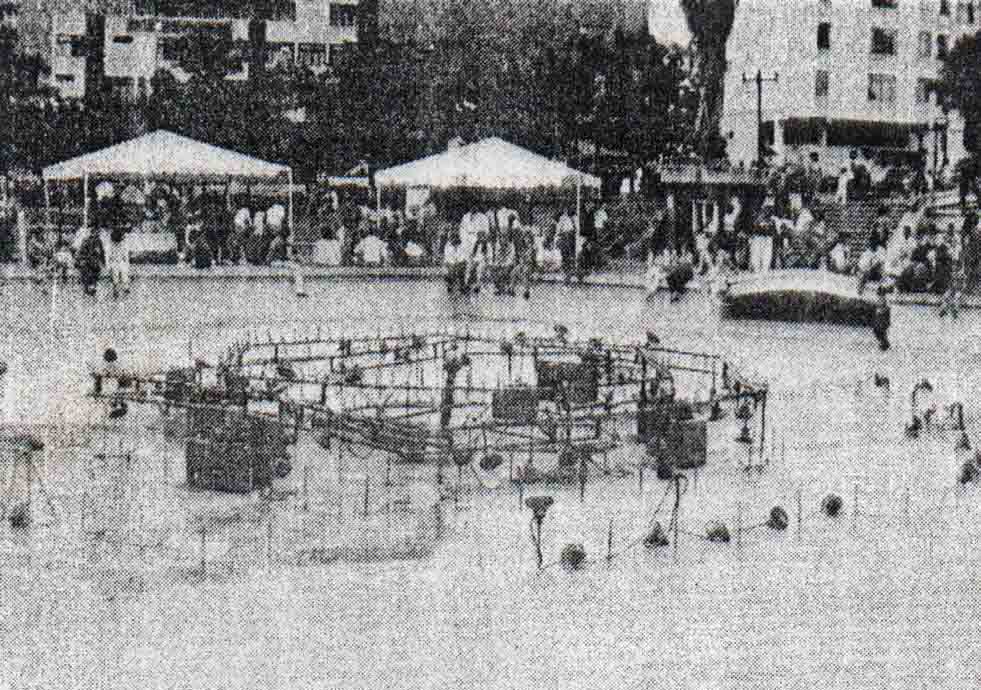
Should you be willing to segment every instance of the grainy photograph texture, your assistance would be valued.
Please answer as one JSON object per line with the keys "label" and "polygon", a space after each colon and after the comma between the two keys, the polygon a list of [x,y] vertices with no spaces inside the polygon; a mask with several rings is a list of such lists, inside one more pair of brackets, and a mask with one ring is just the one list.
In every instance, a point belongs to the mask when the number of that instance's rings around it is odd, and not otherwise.
{"label": "grainy photograph texture", "polygon": [[981,106],[981,3],[967,0],[0,0],[0,689],[299,688],[974,688],[981,684],[981,399],[981,230],[978,219]]}

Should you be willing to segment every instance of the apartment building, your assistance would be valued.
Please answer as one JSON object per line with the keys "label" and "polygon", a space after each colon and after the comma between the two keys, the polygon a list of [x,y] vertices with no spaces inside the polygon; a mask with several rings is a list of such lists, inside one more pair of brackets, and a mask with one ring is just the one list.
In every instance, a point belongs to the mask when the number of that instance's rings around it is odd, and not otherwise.
{"label": "apartment building", "polygon": [[18,24],[20,9],[20,0],[0,0],[0,26],[16,29]]}
{"label": "apartment building", "polygon": [[306,66],[317,72],[324,71],[341,52],[357,42],[365,21],[364,10],[371,0],[286,0],[264,4],[263,12],[256,12],[251,4],[244,3],[239,11],[229,10],[229,2],[145,0],[132,3],[127,12],[99,13],[67,10],[51,15],[51,80],[64,98],[81,98],[97,83],[126,94],[135,94],[149,88],[151,78],[160,70],[169,70],[178,80],[187,78],[180,68],[179,38],[191,32],[232,40],[240,59],[228,78],[247,80],[256,67],[249,63],[257,53],[255,44],[263,43],[267,68],[290,62]]}
{"label": "apartment building", "polygon": [[981,30],[981,3],[971,0],[741,0],[729,41],[722,132],[728,139],[729,159],[749,163],[757,158],[758,114],[757,72],[766,79],[762,88],[763,140],[775,150],[777,161],[817,158],[821,167],[832,170],[845,165],[856,151],[865,159],[887,163],[921,160],[925,151],[928,170],[963,158],[963,122],[956,113],[945,113],[938,107],[933,87],[939,75],[942,60],[961,36]]}

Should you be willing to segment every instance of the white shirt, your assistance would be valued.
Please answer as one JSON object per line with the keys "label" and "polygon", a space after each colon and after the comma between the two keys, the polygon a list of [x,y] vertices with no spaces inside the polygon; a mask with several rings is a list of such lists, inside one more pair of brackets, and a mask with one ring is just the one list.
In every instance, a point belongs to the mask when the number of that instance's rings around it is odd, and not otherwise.
{"label": "white shirt", "polygon": [[594,219],[594,225],[597,231],[602,231],[605,227],[608,220],[608,214],[605,208],[601,208],[597,210]]}
{"label": "white shirt", "polygon": [[421,246],[414,242],[411,241],[406,244],[405,251],[406,255],[411,258],[418,258],[424,255],[424,251]]}
{"label": "white shirt", "polygon": [[321,239],[314,243],[313,262],[318,265],[335,266],[340,264],[341,256],[341,241],[333,240],[334,241]]}
{"label": "white shirt", "polygon": [[282,227],[286,213],[284,207],[279,204],[274,204],[268,211],[266,215],[267,224],[274,229],[279,229]]}
{"label": "white shirt", "polygon": [[814,217],[810,210],[805,207],[805,208],[801,210],[795,225],[795,231],[799,234],[806,232],[814,221]]}
{"label": "white shirt", "polygon": [[108,238],[103,242],[106,261],[107,265],[123,266],[129,264],[130,256],[127,239],[125,234],[119,242],[114,242]]}
{"label": "white shirt", "polygon": [[366,264],[381,264],[387,255],[387,245],[380,239],[376,236],[370,235],[360,241],[356,248],[356,252],[362,255]]}
{"label": "white shirt", "polygon": [[242,229],[249,227],[251,223],[251,215],[249,209],[243,207],[239,209],[235,216],[234,223],[237,228]]}

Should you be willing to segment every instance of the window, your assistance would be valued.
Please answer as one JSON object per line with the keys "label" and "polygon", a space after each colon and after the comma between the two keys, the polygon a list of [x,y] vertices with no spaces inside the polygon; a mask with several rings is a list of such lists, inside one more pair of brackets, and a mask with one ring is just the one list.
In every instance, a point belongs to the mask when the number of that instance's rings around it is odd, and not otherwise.
{"label": "window", "polygon": [[974,24],[974,3],[970,1],[962,1],[957,4],[957,22],[964,24]]}
{"label": "window", "polygon": [[872,6],[878,8],[895,8],[898,4],[898,0],[872,0]]}
{"label": "window", "polygon": [[873,28],[871,40],[871,53],[874,55],[896,55],[896,31],[892,30],[877,28]]}
{"label": "window", "polygon": [[830,76],[828,71],[822,70],[816,71],[815,88],[815,97],[818,99],[827,99],[829,92]]}
{"label": "window", "polygon": [[896,77],[892,75],[880,74],[869,74],[869,91],[868,96],[869,102],[882,106],[895,104],[896,96]]}
{"label": "window", "polygon": [[336,27],[350,27],[356,25],[357,13],[357,6],[353,5],[336,4],[332,3],[329,8],[329,15],[330,25]]}
{"label": "window", "polygon": [[58,83],[71,83],[75,81],[74,75],[66,74],[57,74],[55,78]]}
{"label": "window", "polygon": [[177,62],[180,58],[179,40],[175,38],[161,38],[157,44],[158,60],[168,62]]}
{"label": "window", "polygon": [[818,50],[829,50],[831,46],[831,24],[827,22],[823,22],[818,25],[817,36],[817,46]]}
{"label": "window", "polygon": [[930,94],[935,90],[935,82],[931,79],[921,78],[917,80],[916,93],[916,103],[921,104],[926,104],[930,102]]}
{"label": "window", "polygon": [[288,43],[270,42],[266,46],[267,67],[283,66],[292,64],[293,58],[293,45]]}
{"label": "window", "polygon": [[949,0],[940,0],[939,10],[939,14],[943,16],[950,16],[950,5]]}
{"label": "window", "polygon": [[327,46],[322,44],[300,44],[298,48],[298,61],[300,65],[311,67],[326,67],[328,60]]}
{"label": "window", "polygon": [[338,44],[334,44],[330,46],[330,60],[332,64],[344,63],[346,60],[354,54],[354,45],[350,43],[342,43]]}
{"label": "window", "polygon": [[63,56],[70,56],[74,58],[81,58],[87,56],[86,41],[84,37],[65,34],[58,34],[56,41],[58,48],[58,52]]}
{"label": "window", "polygon": [[133,44],[133,37],[129,35],[118,35],[113,37],[113,44]]}
{"label": "window", "polygon": [[946,35],[940,34],[937,37],[937,46],[936,57],[942,60],[946,59],[948,52],[948,40]]}
{"label": "window", "polygon": [[930,58],[932,54],[933,35],[928,31],[923,31],[919,33],[918,40],[918,58],[923,59]]}

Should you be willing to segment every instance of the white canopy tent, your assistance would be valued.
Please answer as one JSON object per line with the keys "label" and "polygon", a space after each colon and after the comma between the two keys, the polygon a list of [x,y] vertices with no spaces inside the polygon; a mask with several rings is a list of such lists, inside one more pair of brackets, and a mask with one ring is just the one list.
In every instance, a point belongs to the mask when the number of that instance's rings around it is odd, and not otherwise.
{"label": "white canopy tent", "polygon": [[375,176],[378,206],[380,210],[382,187],[425,187],[433,189],[469,188],[491,190],[514,190],[575,188],[577,209],[576,244],[578,250],[582,210],[582,186],[597,189],[601,186],[600,178],[576,170],[561,162],[550,159],[496,137],[490,137],[469,145],[460,146],[418,160],[378,171]]}
{"label": "white canopy tent", "polygon": [[43,170],[46,202],[49,206],[49,181],[82,181],[84,189],[83,223],[88,227],[89,191],[90,177],[123,180],[162,181],[227,182],[233,179],[263,181],[282,180],[289,185],[289,224],[293,229],[293,173],[288,166],[267,162],[244,154],[201,142],[161,129],[137,138],[47,167]]}

